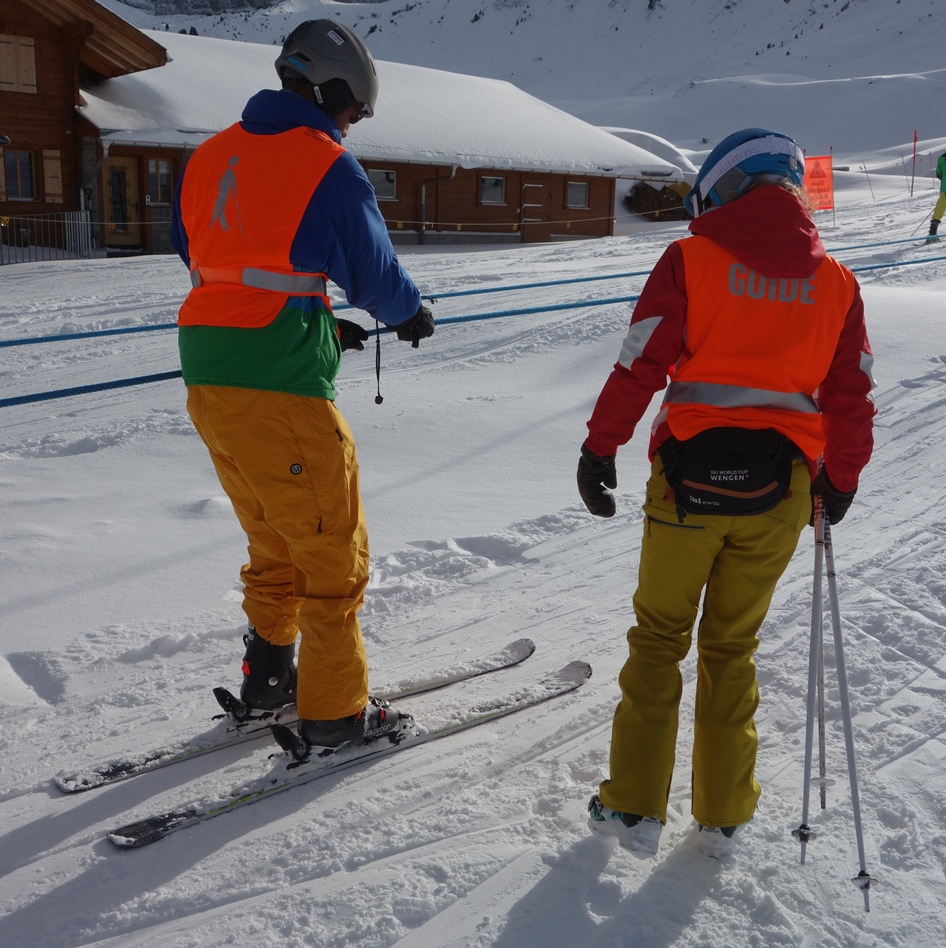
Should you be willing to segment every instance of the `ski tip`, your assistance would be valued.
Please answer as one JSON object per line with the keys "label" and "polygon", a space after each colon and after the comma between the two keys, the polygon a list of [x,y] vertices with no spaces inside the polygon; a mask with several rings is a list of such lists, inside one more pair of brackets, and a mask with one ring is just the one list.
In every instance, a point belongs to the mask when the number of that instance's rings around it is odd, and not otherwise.
{"label": "ski tip", "polygon": [[[117,847],[121,849],[136,848],[146,844],[146,843],[137,838],[127,835],[121,830],[116,830],[106,834],[106,838]],[[154,840],[148,840],[149,842]]]}
{"label": "ski tip", "polygon": [[53,778],[53,782],[60,791],[67,794],[73,794],[85,791],[91,789],[99,784],[90,782],[78,774],[59,773]]}
{"label": "ski tip", "polygon": [[507,647],[506,651],[512,655],[521,656],[521,661],[529,657],[535,652],[536,648],[534,641],[526,637],[517,640],[511,643]]}
{"label": "ski tip", "polygon": [[58,789],[64,793],[73,793],[80,789],[81,785],[78,775],[73,773],[61,772],[52,777],[52,782]]}
{"label": "ski tip", "polygon": [[559,673],[559,677],[565,680],[580,684],[586,681],[592,677],[592,668],[590,664],[584,661],[577,660],[571,662],[562,669]]}
{"label": "ski tip", "polygon": [[192,822],[197,814],[193,809],[171,811],[153,817],[131,823],[108,832],[106,836],[112,844],[121,849],[139,848],[154,842]]}

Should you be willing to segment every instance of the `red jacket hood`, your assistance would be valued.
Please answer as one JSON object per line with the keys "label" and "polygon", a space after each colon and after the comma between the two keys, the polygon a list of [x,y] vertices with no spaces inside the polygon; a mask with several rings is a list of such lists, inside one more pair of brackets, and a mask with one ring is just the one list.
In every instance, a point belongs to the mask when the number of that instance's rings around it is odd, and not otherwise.
{"label": "red jacket hood", "polygon": [[693,234],[705,236],[736,256],[739,260],[765,276],[785,278],[810,276],[827,254],[815,225],[801,199],[778,185],[766,185],[754,189],[742,197],[705,213],[691,222],[689,228]]}

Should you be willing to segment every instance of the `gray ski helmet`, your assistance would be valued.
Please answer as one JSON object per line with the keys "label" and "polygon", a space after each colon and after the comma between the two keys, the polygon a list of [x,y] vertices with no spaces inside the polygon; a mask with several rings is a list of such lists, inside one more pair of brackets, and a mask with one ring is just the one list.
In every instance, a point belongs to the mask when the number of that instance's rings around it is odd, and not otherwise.
{"label": "gray ski helmet", "polygon": [[685,208],[694,218],[712,208],[721,206],[741,196],[752,182],[760,178],[775,183],[786,181],[801,188],[805,172],[804,153],[794,140],[782,133],[760,128],[748,128],[733,133],[725,138],[712,150],[703,163],[694,185],[684,200]]}
{"label": "gray ski helmet", "polygon": [[373,115],[378,92],[378,79],[374,61],[363,41],[348,27],[327,19],[304,21],[288,36],[275,63],[277,73],[281,80],[287,73],[302,76],[316,88],[333,79],[343,80],[350,89],[354,100],[363,104],[365,118]]}

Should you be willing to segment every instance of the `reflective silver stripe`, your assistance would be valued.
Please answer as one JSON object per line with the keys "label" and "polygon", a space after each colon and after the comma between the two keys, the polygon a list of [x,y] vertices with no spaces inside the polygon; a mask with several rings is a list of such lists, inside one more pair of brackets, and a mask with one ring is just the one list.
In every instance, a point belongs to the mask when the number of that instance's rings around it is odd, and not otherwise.
{"label": "reflective silver stripe", "polygon": [[672,404],[691,403],[727,408],[772,408],[814,414],[819,414],[819,409],[812,397],[801,393],[787,393],[714,383],[684,382],[672,382],[668,387],[664,401]]}
{"label": "reflective silver stripe", "polygon": [[654,316],[630,325],[617,362],[627,369],[631,369],[633,362],[642,355],[643,351],[655,330],[661,321],[662,317]]}
{"label": "reflective silver stripe", "polygon": [[870,383],[871,390],[867,396],[868,400],[872,403],[874,403],[873,391],[876,387],[876,382],[872,374],[874,359],[872,354],[868,353],[862,352],[860,357],[859,370],[866,375]]}
{"label": "reflective silver stripe", "polygon": [[289,274],[248,267],[240,269],[203,268],[195,267],[191,272],[191,284],[196,288],[207,283],[230,283],[292,295],[326,295],[326,282],[324,277],[311,274]]}
{"label": "reflective silver stripe", "polygon": [[325,279],[320,276],[301,274],[285,274],[248,267],[243,269],[242,278],[242,284],[250,287],[293,295],[316,294],[325,295],[326,291]]}

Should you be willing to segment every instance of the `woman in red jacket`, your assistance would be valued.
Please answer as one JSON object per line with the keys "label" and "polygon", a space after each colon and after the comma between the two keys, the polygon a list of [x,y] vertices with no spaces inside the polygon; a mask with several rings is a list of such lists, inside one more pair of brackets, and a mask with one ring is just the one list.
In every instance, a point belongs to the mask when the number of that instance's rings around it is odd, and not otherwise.
{"label": "woman in red jacket", "polygon": [[802,199],[804,154],[790,137],[763,129],[746,129],[728,136],[709,154],[685,203],[692,216],[691,237],[672,243],[653,270],[638,301],[621,354],[597,401],[582,449],[577,478],[581,495],[592,514],[609,517],[615,513],[615,451],[629,440],[656,391],[667,389],[650,437],[651,476],[647,485],[635,625],[628,631],[629,657],[620,674],[621,697],[613,722],[609,775],[589,804],[591,828],[616,836],[626,848],[654,853],[667,812],[682,687],[679,665],[688,652],[701,598],[692,774],[692,807],[702,851],[718,857],[731,850],[737,830],[752,818],[761,791],[754,775],[757,741],[754,719],[758,695],[753,656],[774,589],[811,517],[811,492],[822,494],[831,524],[847,511],[872,448],[871,354],[858,284],[852,273],[827,254]]}

